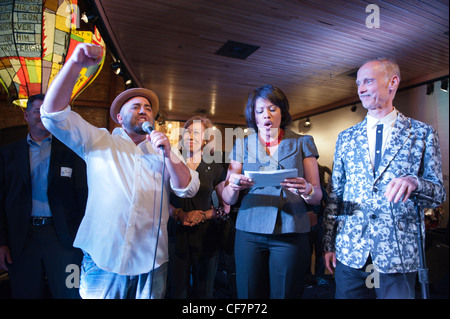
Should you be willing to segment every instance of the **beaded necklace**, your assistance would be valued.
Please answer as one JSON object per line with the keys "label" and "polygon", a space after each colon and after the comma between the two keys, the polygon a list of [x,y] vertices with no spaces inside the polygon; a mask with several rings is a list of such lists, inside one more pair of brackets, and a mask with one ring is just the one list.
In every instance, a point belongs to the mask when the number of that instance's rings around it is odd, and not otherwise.
{"label": "beaded necklace", "polygon": [[260,141],[268,148],[278,145],[280,143],[284,136],[285,131],[282,129],[279,130],[278,138],[279,139],[268,142],[265,141],[259,136]]}

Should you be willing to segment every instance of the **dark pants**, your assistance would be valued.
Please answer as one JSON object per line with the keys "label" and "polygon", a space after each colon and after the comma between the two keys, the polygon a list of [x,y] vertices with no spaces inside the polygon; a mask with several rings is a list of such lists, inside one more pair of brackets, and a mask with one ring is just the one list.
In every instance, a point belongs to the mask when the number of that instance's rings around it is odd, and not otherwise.
{"label": "dark pants", "polygon": [[237,230],[235,242],[236,276],[238,298],[243,299],[281,299],[302,298],[304,287],[304,281],[307,268],[310,267],[310,253],[308,237],[307,233],[295,233],[272,235],[251,233]]}
{"label": "dark pants", "polygon": [[[9,267],[9,274],[11,281],[12,298],[44,298],[45,287],[46,279],[52,298],[75,299],[80,299],[78,287],[73,287],[69,277],[74,268],[79,271],[82,258],[82,251],[75,248],[64,248],[61,244],[57,236],[54,226],[52,224],[43,226],[31,226],[30,230],[28,234],[21,254],[18,258],[14,258],[12,263]],[[77,265],[73,267],[66,268],[70,265]],[[69,280],[69,286],[65,281]]]}
{"label": "dark pants", "polygon": [[[218,224],[214,221],[208,221],[193,227],[188,227],[177,225],[171,218],[169,221],[169,243],[168,288],[168,297],[172,299],[184,299],[189,298],[206,299],[210,299],[214,298],[214,283],[217,271],[219,258],[219,243],[220,229]],[[191,273],[192,275],[192,295],[190,291]]]}
{"label": "dark pants", "polygon": [[417,272],[407,273],[400,273],[388,274],[375,272],[369,256],[368,262],[360,269],[355,269],[347,266],[337,261],[335,272],[336,292],[335,299],[341,299],[414,299],[415,293],[414,287]]}
{"label": "dark pants", "polygon": [[[318,276],[323,276],[325,273],[325,264],[323,258],[322,259],[323,251],[322,243],[323,237],[323,217],[318,217],[318,222],[315,226],[311,227],[311,232],[310,230],[309,236],[311,255],[314,251],[315,258],[314,271],[314,275]],[[308,275],[310,272],[310,268],[307,271]]]}
{"label": "dark pants", "polygon": [[[195,255],[186,255],[186,258],[180,258],[173,250],[174,248],[169,244],[170,257],[169,268],[169,298],[174,299],[186,299],[190,297],[201,299],[210,299],[214,298],[214,282],[218,266],[218,252],[212,255],[200,258],[194,254]],[[189,292],[190,286],[191,273],[192,271],[193,295],[191,296]]]}

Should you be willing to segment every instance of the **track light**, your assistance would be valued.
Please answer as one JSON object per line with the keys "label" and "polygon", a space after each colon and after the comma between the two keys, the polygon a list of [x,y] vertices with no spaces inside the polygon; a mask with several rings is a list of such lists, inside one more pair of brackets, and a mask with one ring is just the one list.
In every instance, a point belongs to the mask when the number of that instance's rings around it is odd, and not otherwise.
{"label": "track light", "polygon": [[431,82],[427,84],[426,95],[430,95],[433,94],[434,90],[434,82]]}
{"label": "track light", "polygon": [[306,127],[310,127],[311,125],[310,119],[311,118],[307,117],[305,122],[304,125]]}
{"label": "track light", "polygon": [[119,75],[122,71],[120,66],[119,66],[115,68],[114,71],[115,74]]}
{"label": "track light", "polygon": [[111,65],[112,68],[114,73],[118,75],[120,74],[122,70],[121,69],[121,65],[120,61],[115,61],[117,62],[112,62]]}
{"label": "track light", "polygon": [[87,24],[88,23],[94,23],[98,18],[99,17],[93,14],[84,12],[84,13],[81,14],[81,20]]}
{"label": "track light", "polygon": [[123,77],[124,82],[127,87],[131,87],[133,85],[133,81],[129,75],[127,71],[122,64],[120,60],[117,59],[117,60],[111,63],[111,66],[114,73],[119,76]]}
{"label": "track light", "polygon": [[442,91],[447,92],[448,92],[448,79],[445,79],[441,80],[441,87],[440,87]]}

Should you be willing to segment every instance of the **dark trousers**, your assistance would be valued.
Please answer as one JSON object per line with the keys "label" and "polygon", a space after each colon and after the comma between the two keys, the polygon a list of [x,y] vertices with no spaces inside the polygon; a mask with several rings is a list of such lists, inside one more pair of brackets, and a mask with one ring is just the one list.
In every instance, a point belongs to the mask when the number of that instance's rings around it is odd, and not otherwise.
{"label": "dark trousers", "polygon": [[417,272],[407,273],[399,273],[389,274],[374,272],[370,257],[365,265],[360,269],[355,269],[347,266],[338,261],[336,266],[335,273],[336,293],[334,298],[338,299],[414,299],[415,293],[414,288]]}
{"label": "dark trousers", "polygon": [[[214,283],[217,271],[219,258],[219,241],[220,229],[215,221],[208,221],[192,228],[178,225],[171,219],[169,222],[169,253],[168,276],[168,298],[173,299],[184,299],[188,298],[205,299],[210,299],[214,298]],[[192,292],[190,288],[191,277],[192,273]]]}
{"label": "dark trousers", "polygon": [[310,267],[310,253],[308,235],[307,233],[295,233],[272,235],[251,233],[237,230],[235,242],[236,276],[237,294],[239,299],[283,299],[302,298],[304,287],[304,281],[307,268]]}
{"label": "dark trousers", "polygon": [[[169,243],[169,271],[168,275],[169,283],[169,298],[174,299],[185,299],[189,298],[206,299],[210,299],[214,298],[214,282],[218,266],[218,251],[212,255],[199,257],[195,255],[185,254],[184,258],[182,258],[174,252],[174,247]],[[191,272],[193,285],[192,290],[192,296],[190,293],[190,286]]]}
{"label": "dark trousers", "polygon": [[[71,287],[74,286],[69,277],[73,271],[74,268],[79,271],[82,258],[82,251],[75,248],[63,248],[52,224],[43,226],[31,226],[24,247],[20,256],[16,258],[13,257],[13,262],[9,267],[9,274],[11,282],[11,288],[12,298],[40,299],[45,297],[45,283],[47,281],[50,292],[52,298],[75,299],[80,299],[78,287]],[[76,265],[76,267],[66,267],[70,265]],[[66,280],[70,282],[68,286]]]}
{"label": "dark trousers", "polygon": [[[323,237],[323,224],[321,221],[322,218],[318,217],[318,224],[312,227],[309,235],[310,246],[311,254],[312,254],[314,250],[315,259],[314,270],[314,275],[319,276],[323,276],[325,273],[325,264],[323,258],[322,259],[323,251],[322,243]],[[310,269],[308,269],[306,273],[310,274]]]}

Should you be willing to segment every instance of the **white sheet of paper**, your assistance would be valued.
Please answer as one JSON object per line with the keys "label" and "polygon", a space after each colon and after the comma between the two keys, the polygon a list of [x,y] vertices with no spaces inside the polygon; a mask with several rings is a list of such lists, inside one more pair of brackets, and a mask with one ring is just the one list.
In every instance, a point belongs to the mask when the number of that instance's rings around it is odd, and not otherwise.
{"label": "white sheet of paper", "polygon": [[287,178],[293,178],[298,177],[298,170],[295,168],[291,169],[274,170],[268,171],[245,171],[244,175],[248,177],[253,179],[254,183],[254,187],[280,186],[280,183],[284,181]]}

